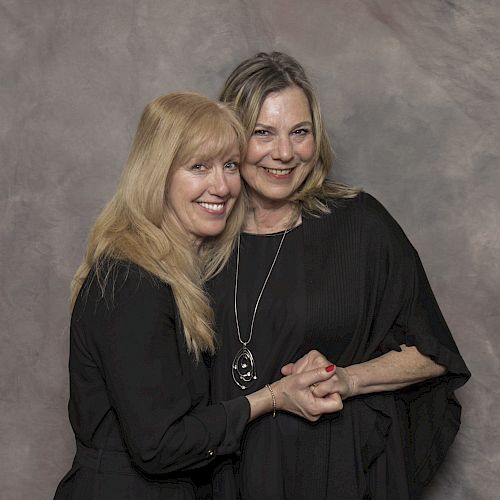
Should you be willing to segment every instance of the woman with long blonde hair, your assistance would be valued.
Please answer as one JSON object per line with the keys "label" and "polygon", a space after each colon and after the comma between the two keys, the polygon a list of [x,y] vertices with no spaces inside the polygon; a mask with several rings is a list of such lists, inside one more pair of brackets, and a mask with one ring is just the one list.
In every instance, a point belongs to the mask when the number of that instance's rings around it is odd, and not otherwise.
{"label": "woman with long blonde hair", "polygon": [[333,376],[333,367],[326,366],[295,377],[284,379],[250,395],[212,405],[208,403],[208,376],[204,356],[213,353],[216,343],[213,328],[213,313],[204,289],[205,280],[219,271],[230,255],[244,212],[240,191],[239,162],[245,152],[246,140],[240,124],[228,107],[196,94],[179,92],[156,98],[144,110],[121,181],[115,194],[98,218],[91,232],[86,255],[73,280],[73,306],[70,334],[70,392],[69,413],[76,440],[77,450],[73,465],[57,489],[55,499],[193,499],[199,497],[209,475],[207,465],[218,455],[235,452],[246,423],[262,414],[282,409],[315,421],[323,411],[334,411],[339,402],[312,397],[309,385]]}

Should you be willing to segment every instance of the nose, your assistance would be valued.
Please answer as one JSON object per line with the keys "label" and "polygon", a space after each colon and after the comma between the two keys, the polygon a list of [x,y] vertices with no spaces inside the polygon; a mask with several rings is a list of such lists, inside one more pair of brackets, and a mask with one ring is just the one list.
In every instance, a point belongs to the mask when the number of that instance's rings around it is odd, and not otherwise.
{"label": "nose", "polygon": [[289,162],[293,158],[294,154],[293,149],[293,145],[290,137],[287,135],[281,137],[277,137],[275,142],[275,146],[273,149],[272,157],[274,160],[278,160],[282,162]]}
{"label": "nose", "polygon": [[230,191],[224,168],[214,168],[211,174],[211,181],[209,191],[209,193],[222,198],[226,197]]}

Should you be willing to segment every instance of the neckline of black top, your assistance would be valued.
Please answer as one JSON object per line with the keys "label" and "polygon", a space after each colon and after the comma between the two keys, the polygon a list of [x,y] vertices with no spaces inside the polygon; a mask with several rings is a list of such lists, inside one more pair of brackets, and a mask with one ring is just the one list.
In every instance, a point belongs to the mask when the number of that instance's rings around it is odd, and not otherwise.
{"label": "neckline of black top", "polygon": [[290,229],[284,230],[279,231],[274,233],[253,233],[242,231],[241,234],[242,235],[246,237],[269,237],[282,236],[284,232],[290,233],[296,230],[297,229],[302,227],[302,223]]}

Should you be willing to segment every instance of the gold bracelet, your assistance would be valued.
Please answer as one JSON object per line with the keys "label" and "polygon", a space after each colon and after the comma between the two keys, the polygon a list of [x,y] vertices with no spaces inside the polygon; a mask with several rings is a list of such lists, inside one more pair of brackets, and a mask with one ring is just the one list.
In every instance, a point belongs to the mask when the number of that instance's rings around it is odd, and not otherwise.
{"label": "gold bracelet", "polygon": [[277,408],[276,404],[276,400],[274,392],[269,384],[266,384],[265,387],[270,391],[272,399],[273,409],[272,417],[275,418],[276,416],[276,408]]}

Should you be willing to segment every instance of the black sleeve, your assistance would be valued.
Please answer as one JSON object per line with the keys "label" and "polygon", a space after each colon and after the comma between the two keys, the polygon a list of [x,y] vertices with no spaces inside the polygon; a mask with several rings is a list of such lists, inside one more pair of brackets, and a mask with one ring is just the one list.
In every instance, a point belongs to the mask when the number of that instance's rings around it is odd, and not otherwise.
{"label": "black sleeve", "polygon": [[463,384],[470,375],[437,303],[418,254],[398,224],[380,203],[368,194],[363,193],[371,221],[372,249],[379,249],[378,259],[383,272],[378,272],[379,294],[379,308],[376,315],[388,322],[378,327],[381,351],[399,350],[399,345],[416,346],[420,352],[430,357],[438,363],[446,367],[449,373],[460,378],[452,385],[456,388]]}
{"label": "black sleeve", "polygon": [[380,351],[399,350],[399,345],[415,346],[419,351],[447,369],[445,375],[416,384],[396,392],[402,423],[406,436],[406,448],[410,483],[415,491],[420,491],[431,479],[442,461],[460,426],[461,407],[453,393],[469,379],[470,373],[447,326],[433,293],[418,254],[399,226],[383,207],[373,198],[365,194],[364,199],[372,220],[373,239],[382,250],[384,272],[378,273],[382,276],[380,289],[379,318],[388,323],[379,325]]}
{"label": "black sleeve", "polygon": [[240,398],[224,403],[207,405],[208,391],[208,374],[201,360],[197,365],[186,353],[182,336],[175,328],[175,305],[171,288],[136,266],[121,264],[115,267],[113,279],[109,281],[101,298],[98,293],[88,294],[86,308],[86,332],[88,344],[102,373],[111,405],[116,412],[126,445],[134,463],[146,473],[157,474],[204,465],[216,455],[234,452],[238,448],[241,435],[249,417],[249,404],[247,398]]}

